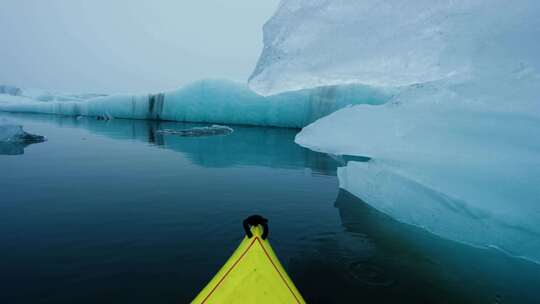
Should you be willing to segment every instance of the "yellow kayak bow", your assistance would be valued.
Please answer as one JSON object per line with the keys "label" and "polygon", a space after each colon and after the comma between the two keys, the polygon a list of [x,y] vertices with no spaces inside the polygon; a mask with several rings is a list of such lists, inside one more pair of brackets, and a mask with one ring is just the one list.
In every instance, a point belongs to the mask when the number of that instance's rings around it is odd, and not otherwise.
{"label": "yellow kayak bow", "polygon": [[210,303],[306,303],[301,295],[283,268],[267,239],[268,233],[267,220],[255,214],[244,221],[244,228],[246,232],[246,236],[225,264],[208,284],[192,302],[197,304]]}

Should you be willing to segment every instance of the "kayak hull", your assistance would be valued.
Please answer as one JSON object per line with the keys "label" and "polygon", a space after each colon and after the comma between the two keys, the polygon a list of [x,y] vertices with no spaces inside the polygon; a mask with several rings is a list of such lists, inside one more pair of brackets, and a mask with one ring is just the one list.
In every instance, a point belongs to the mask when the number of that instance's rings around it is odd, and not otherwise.
{"label": "kayak hull", "polygon": [[250,227],[253,234],[251,238],[245,237],[233,254],[215,276],[192,302],[197,304],[208,303],[306,303],[279,261],[267,239],[261,237],[263,231],[261,226]]}

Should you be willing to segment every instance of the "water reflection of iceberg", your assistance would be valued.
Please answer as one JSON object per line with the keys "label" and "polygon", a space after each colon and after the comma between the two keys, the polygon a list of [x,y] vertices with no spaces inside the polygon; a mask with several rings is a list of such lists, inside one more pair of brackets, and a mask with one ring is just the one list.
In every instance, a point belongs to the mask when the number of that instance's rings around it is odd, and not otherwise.
{"label": "water reflection of iceberg", "polygon": [[233,125],[234,132],[227,136],[193,137],[183,137],[157,132],[164,129],[186,129],[209,125],[202,124],[144,120],[137,120],[115,119],[106,121],[83,117],[71,117],[33,114],[4,114],[19,120],[50,122],[62,127],[75,128],[81,128],[97,134],[120,140],[134,140],[151,143],[162,148],[180,152],[187,158],[197,165],[208,167],[250,166],[261,166],[279,168],[310,168],[314,174],[329,175],[336,175],[336,165],[340,163],[339,159],[335,160],[326,154],[313,152],[298,145],[293,141],[298,129],[258,127]]}
{"label": "water reflection of iceberg", "polygon": [[0,155],[20,155],[24,154],[24,148],[31,144],[15,143],[0,142]]}
{"label": "water reflection of iceberg", "polygon": [[216,125],[210,125],[212,126],[196,127],[185,129],[178,130],[164,129],[158,130],[158,134],[159,133],[166,135],[174,135],[186,137],[192,137],[215,136],[225,136],[230,134],[234,132],[234,130],[228,126]]}

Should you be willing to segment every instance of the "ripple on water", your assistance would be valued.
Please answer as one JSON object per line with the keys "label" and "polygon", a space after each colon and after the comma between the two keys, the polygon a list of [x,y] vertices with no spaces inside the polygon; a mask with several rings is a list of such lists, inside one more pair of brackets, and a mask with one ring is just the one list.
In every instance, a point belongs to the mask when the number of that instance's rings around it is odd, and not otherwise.
{"label": "ripple on water", "polygon": [[389,287],[395,284],[395,280],[387,275],[383,269],[374,265],[367,264],[365,261],[357,261],[350,264],[348,268],[349,272],[354,279],[360,282],[365,285],[375,287]]}

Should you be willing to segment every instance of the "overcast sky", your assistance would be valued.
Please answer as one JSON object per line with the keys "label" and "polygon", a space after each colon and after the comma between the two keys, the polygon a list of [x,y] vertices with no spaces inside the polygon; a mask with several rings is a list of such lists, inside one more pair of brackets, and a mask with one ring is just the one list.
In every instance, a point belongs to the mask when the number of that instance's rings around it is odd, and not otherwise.
{"label": "overcast sky", "polygon": [[276,10],[279,0],[81,0],[1,0],[0,19],[0,84],[11,84],[16,86],[79,92],[143,92],[177,87],[195,80],[207,77],[227,78],[245,81],[254,67],[262,47],[262,25]]}

